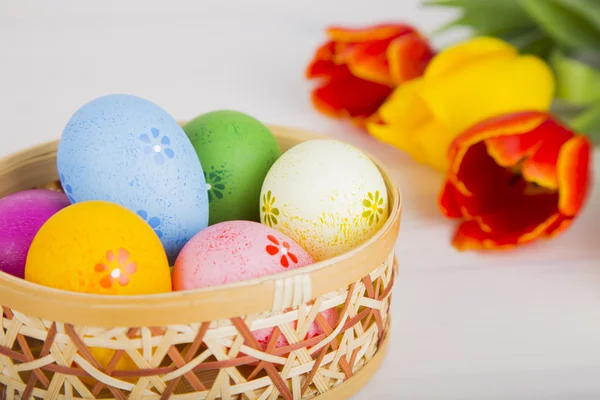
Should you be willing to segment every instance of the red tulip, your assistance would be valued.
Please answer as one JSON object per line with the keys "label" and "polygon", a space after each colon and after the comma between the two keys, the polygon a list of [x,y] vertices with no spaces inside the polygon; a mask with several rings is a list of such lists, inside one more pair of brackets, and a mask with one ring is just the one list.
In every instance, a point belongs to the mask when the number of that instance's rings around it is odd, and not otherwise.
{"label": "red tulip", "polygon": [[568,228],[580,212],[587,198],[591,182],[590,164],[591,146],[586,137],[574,133],[544,112],[520,112],[489,119],[472,127],[455,139],[449,150],[450,168],[438,202],[443,212],[447,217],[462,219],[453,240],[454,246],[462,250],[473,249],[494,249],[507,248],[545,238],[553,237]]}
{"label": "red tulip", "polygon": [[310,79],[319,79],[321,85],[312,92],[312,101],[317,110],[329,116],[349,118],[362,126],[367,119],[374,117],[379,107],[398,85],[421,75],[429,61],[433,56],[433,52],[428,43],[413,27],[402,24],[384,24],[361,29],[351,29],[339,27],[330,27],[327,31],[329,40],[319,48],[307,68],[306,77]]}

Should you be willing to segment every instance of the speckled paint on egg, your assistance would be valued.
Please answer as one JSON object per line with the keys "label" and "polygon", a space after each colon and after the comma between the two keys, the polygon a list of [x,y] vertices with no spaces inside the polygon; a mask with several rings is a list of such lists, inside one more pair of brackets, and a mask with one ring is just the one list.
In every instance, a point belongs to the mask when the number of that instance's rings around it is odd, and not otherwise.
{"label": "speckled paint on egg", "polygon": [[108,95],[96,99],[84,105],[72,116],[64,130],[58,145],[57,164],[62,187],[72,203],[90,200],[104,200],[118,203],[136,213],[149,224],[159,237],[170,260],[174,261],[179,251],[192,236],[208,225],[208,198],[203,170],[192,145],[187,136],[174,118],[161,108],[150,101],[132,95]]}
{"label": "speckled paint on egg", "polygon": [[24,272],[27,253],[34,237],[43,224],[54,214],[70,204],[69,200],[64,193],[41,189],[36,189],[17,192],[0,199],[0,270],[20,278],[24,278]]}
{"label": "speckled paint on egg", "polygon": [[226,221],[209,227],[194,236],[184,247],[177,258],[173,272],[173,289],[182,290],[209,287],[246,280],[285,271],[313,263],[311,256],[295,242],[281,233],[259,223],[250,221]]}
{"label": "speckled paint on egg", "polygon": [[[173,290],[187,290],[214,286],[256,278],[302,267],[313,263],[312,257],[294,241],[282,233],[259,223],[250,221],[227,221],[210,226],[193,237],[184,247],[180,253],[173,270]],[[274,328],[266,328],[253,332],[258,342],[264,347],[270,339]],[[326,309],[323,314],[331,327],[335,322],[335,311]],[[323,331],[316,323],[309,329],[308,338],[319,334]],[[287,341],[282,335],[278,340],[277,346],[286,345]]]}
{"label": "speckled paint on egg", "polygon": [[372,237],[383,225],[388,217],[388,199],[386,185],[382,175],[372,160],[356,147],[336,140],[326,139],[304,141],[283,154],[273,165],[264,181],[261,193],[261,222],[287,235],[307,250],[315,260],[319,261],[330,258],[350,250]]}
{"label": "speckled paint on egg", "polygon": [[209,216],[209,225],[231,220],[242,220],[259,221],[260,216],[258,206],[262,184],[269,169],[281,154],[278,143],[271,131],[262,123],[252,116],[233,110],[219,110],[203,114],[184,125],[183,128],[194,146],[204,170],[207,183],[210,207]]}

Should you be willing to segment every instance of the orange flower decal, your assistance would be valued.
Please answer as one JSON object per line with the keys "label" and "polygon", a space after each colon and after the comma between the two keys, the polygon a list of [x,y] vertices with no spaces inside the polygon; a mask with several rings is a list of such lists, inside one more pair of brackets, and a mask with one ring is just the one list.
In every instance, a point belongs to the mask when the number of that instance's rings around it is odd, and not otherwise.
{"label": "orange flower decal", "polygon": [[137,271],[137,266],[135,262],[130,261],[130,254],[125,248],[119,248],[116,254],[111,250],[106,253],[104,262],[96,264],[95,271],[99,273],[104,273],[99,283],[102,287],[107,289],[112,287],[115,281],[122,286],[126,286],[130,280],[130,276]]}
{"label": "orange flower decal", "polygon": [[456,138],[449,149],[450,167],[445,184],[439,198],[439,204],[444,214],[449,217],[462,219],[453,240],[454,246],[461,250],[508,248],[543,238],[550,238],[564,231],[573,221],[581,210],[589,193],[591,145],[585,136],[573,133],[554,119],[547,113],[534,111],[509,114],[486,120],[474,126]]}
{"label": "orange flower decal", "polygon": [[269,255],[273,256],[281,254],[280,263],[284,268],[288,268],[290,265],[290,261],[297,265],[298,261],[297,256],[290,252],[290,244],[284,241],[281,245],[278,239],[271,235],[268,235],[267,238],[273,244],[269,244],[266,246],[266,250]]}
{"label": "orange flower decal", "polygon": [[376,112],[397,85],[421,75],[434,53],[427,41],[413,27],[402,24],[383,24],[361,29],[354,29],[338,27],[330,27],[327,31],[328,41],[317,50],[306,70],[306,77],[310,79],[320,79],[321,85],[312,92],[312,101],[317,110],[332,117],[347,117],[363,127],[367,120],[376,118]]}

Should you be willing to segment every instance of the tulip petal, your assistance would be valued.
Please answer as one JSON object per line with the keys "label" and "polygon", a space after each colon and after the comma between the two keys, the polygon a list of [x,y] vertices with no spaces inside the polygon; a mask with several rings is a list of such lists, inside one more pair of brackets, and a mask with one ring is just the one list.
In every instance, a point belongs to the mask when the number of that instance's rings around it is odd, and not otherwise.
{"label": "tulip petal", "polygon": [[452,136],[444,125],[432,118],[428,108],[419,96],[421,82],[419,77],[400,85],[379,109],[378,114],[383,122],[368,124],[367,129],[371,135],[382,141],[390,144],[408,153],[418,162],[431,164],[440,171],[446,169],[448,164],[447,149]]}
{"label": "tulip petal", "polygon": [[533,113],[528,115],[509,119],[505,119],[495,126],[489,127],[481,132],[481,137],[484,138],[488,154],[502,167],[513,167],[522,162],[525,158],[530,157],[537,150],[545,132],[543,129],[539,129],[544,123],[545,116],[541,113]]}
{"label": "tulip petal", "polygon": [[440,170],[444,170],[447,166],[448,162],[446,151],[448,145],[444,142],[439,140],[438,136],[444,137],[445,128],[436,121],[429,121],[429,122],[415,128],[414,134],[422,138],[429,138],[431,141],[426,152],[422,146],[423,141],[428,139],[418,140],[414,140],[413,136],[407,134],[399,129],[398,125],[387,125],[372,123],[367,125],[367,129],[372,136],[383,142],[391,144],[400,150],[410,154],[415,161],[429,164]]}
{"label": "tulip petal", "polygon": [[348,46],[345,51],[341,54],[338,62],[347,64],[352,74],[359,78],[385,85],[393,86],[393,82],[390,74],[386,52],[391,40],[387,39],[378,41],[371,41]]}
{"label": "tulip petal", "polygon": [[557,207],[557,193],[532,196],[524,195],[518,198],[514,199],[514,203],[509,204],[493,213],[480,216],[472,220],[461,223],[455,235],[454,245],[461,249],[489,249],[528,243],[538,238],[546,235],[546,230],[560,218]]}
{"label": "tulip petal", "polygon": [[507,249],[515,246],[516,245],[506,238],[491,236],[489,232],[484,231],[476,221],[470,220],[461,223],[454,236],[452,243],[454,247],[461,251],[472,250]]}
{"label": "tulip petal", "polygon": [[347,43],[352,42],[362,42],[376,40],[380,40],[409,33],[415,31],[412,27],[402,24],[381,24],[365,28],[347,28],[336,26],[328,27],[327,33],[330,40],[337,42]]}
{"label": "tulip petal", "polygon": [[436,120],[431,120],[426,123],[416,127],[414,133],[418,140],[410,137],[405,137],[408,135],[401,135],[397,140],[408,140],[413,142],[414,148],[419,148],[422,155],[418,158],[423,158],[427,164],[440,171],[444,171],[448,169],[449,161],[447,150],[452,140],[452,136],[445,125]]}
{"label": "tulip petal", "polygon": [[452,178],[458,193],[456,200],[461,207],[461,211],[464,217],[475,217],[495,212],[506,204],[514,203],[514,199],[520,197],[524,193],[527,183],[509,170],[498,165],[486,150],[485,143],[479,142],[469,148],[463,157],[459,170]]}
{"label": "tulip petal", "polygon": [[454,185],[447,181],[444,185],[443,189],[440,193],[438,200],[438,204],[442,212],[446,217],[453,218],[459,218],[463,216],[460,205],[457,199],[462,198],[462,194],[456,189]]}
{"label": "tulip petal", "polygon": [[[522,173],[525,179],[542,187],[555,190],[558,189],[557,165],[559,154],[563,145],[572,137],[573,133],[560,126],[553,121],[548,121],[540,126],[539,130],[545,138],[540,138],[540,144],[536,151],[522,164]],[[545,127],[552,127],[552,132]]]}
{"label": "tulip petal", "polygon": [[[458,69],[463,68],[469,64],[480,62],[486,62],[495,58],[506,59],[511,59],[517,56],[518,52],[516,48],[499,39],[492,37],[481,36],[465,41],[445,50],[437,55],[428,66],[425,72],[426,79],[440,77],[454,72]],[[491,75],[489,79],[494,79]]]}
{"label": "tulip petal", "polygon": [[308,78],[314,78],[332,75],[337,67],[333,60],[335,47],[335,43],[330,41],[322,45],[316,52],[313,58],[306,68],[305,75]]}
{"label": "tulip petal", "polygon": [[[420,125],[430,120],[432,116],[425,102],[420,98],[419,93],[422,89],[423,82],[421,78],[416,78],[401,85],[394,90],[391,95],[379,109],[379,114],[384,123],[398,125],[399,130],[410,129],[415,126]],[[412,135],[410,131],[401,133],[404,135]]]}
{"label": "tulip petal", "polygon": [[388,86],[382,85],[357,78],[351,74],[346,66],[340,66],[332,77],[325,85],[320,87],[313,91],[312,100],[315,107],[324,114],[336,117],[348,117],[367,118],[374,114],[392,91]]}
{"label": "tulip petal", "polygon": [[398,37],[391,41],[387,49],[387,58],[389,66],[389,71],[392,81],[397,85],[409,80],[421,76],[434,54],[427,41],[415,32]]}
{"label": "tulip petal", "polygon": [[[449,146],[455,138],[479,122],[490,118],[523,111],[536,112],[531,119],[525,118],[524,122],[530,129],[517,131],[519,134],[530,131],[548,117],[545,113],[554,98],[554,77],[548,65],[542,60],[533,56],[520,56],[515,47],[499,39],[488,37],[480,37],[447,49],[435,56],[428,65],[424,75],[405,82],[396,88],[377,113],[385,125],[394,125],[394,129],[386,131],[405,138],[394,138],[394,142],[405,142],[412,141],[411,145],[403,145],[403,149],[418,149],[426,154],[415,155],[415,159],[424,159],[443,171],[447,166],[446,158],[452,159],[452,151],[445,157],[440,155],[440,149]],[[395,39],[388,48],[388,60],[392,76],[396,77],[398,59],[391,55],[402,40],[407,40],[417,34],[409,34]],[[483,138],[504,135],[511,135],[506,126],[500,126],[501,134],[484,133]],[[531,167],[531,180],[541,181],[548,174],[540,174]],[[431,134],[433,125],[440,130],[436,134]],[[548,156],[541,154],[542,159]]]}
{"label": "tulip petal", "polygon": [[417,162],[430,163],[439,170],[444,170],[448,163],[447,150],[452,135],[448,133],[448,129],[438,121],[432,118],[428,108],[418,95],[421,85],[420,77],[403,84],[397,88],[380,108],[378,114],[384,125],[378,123],[368,124],[367,129],[371,135],[380,140],[390,144],[410,154]]}
{"label": "tulip petal", "polygon": [[[520,135],[524,132],[529,132],[537,128],[542,122],[548,118],[547,114],[543,112],[520,112],[486,119],[470,128],[454,140],[449,150],[449,156],[452,160],[451,171],[457,173],[465,153],[472,145],[484,141],[488,152],[499,165],[506,167],[514,166],[523,158],[522,148],[529,149],[529,143],[527,138],[512,138]],[[532,141],[535,143],[537,139]]]}
{"label": "tulip petal", "polygon": [[497,236],[502,236],[511,238],[511,243],[518,244],[526,243],[544,235],[547,228],[555,222],[560,217],[557,206],[558,193],[547,193],[533,196],[524,195],[514,200],[514,203],[506,204],[505,207],[492,214],[484,215],[478,218],[479,225],[486,226]]}
{"label": "tulip petal", "polygon": [[547,237],[554,237],[564,232],[572,223],[574,219],[565,216],[561,214],[560,217],[555,220],[552,224],[547,227],[546,232]]}
{"label": "tulip petal", "polygon": [[456,136],[475,124],[485,119],[500,115],[524,110],[541,111],[547,110],[553,98],[554,84],[552,72],[542,60],[531,56],[510,59],[500,58],[491,59],[463,66],[442,79],[423,80],[424,84],[420,95],[427,105],[434,118],[446,125],[450,130]]}
{"label": "tulip petal", "polygon": [[[521,134],[509,134],[485,139],[488,151],[499,165],[506,167],[520,166],[521,171],[525,179],[548,189],[557,189],[558,185],[556,173],[556,165],[559,152],[562,146],[574,134],[561,126],[548,116],[546,120],[532,130],[527,126],[521,126]],[[529,120],[535,123],[535,118]],[[512,127],[519,127],[515,123]]]}
{"label": "tulip petal", "polygon": [[[395,82],[391,77],[388,60],[388,48],[395,39],[400,37],[418,35],[413,28],[405,25],[388,24],[386,25],[378,25],[364,29],[353,29],[334,27],[328,29],[330,40],[336,44],[331,47],[322,48],[321,55],[326,56],[331,55],[331,59],[338,65],[346,64],[355,76],[370,81],[386,85],[394,86]],[[421,65],[417,59],[407,59],[406,61],[414,65],[418,64],[419,73],[415,76],[421,75],[426,64]],[[418,50],[413,50],[413,55],[418,55]],[[406,49],[407,54],[412,55]],[[422,40],[426,46],[426,41]]]}
{"label": "tulip petal", "polygon": [[558,202],[558,206],[561,212],[567,216],[573,216],[577,214],[582,207],[589,191],[591,146],[586,137],[578,135],[566,142],[563,146],[558,157],[557,170],[560,197]]}
{"label": "tulip petal", "polygon": [[473,249],[503,249],[558,235],[569,227],[581,209],[589,191],[591,144],[585,136],[575,134],[546,112],[529,112],[515,113],[487,119],[470,128],[454,140],[448,152],[451,164],[445,185],[438,199],[438,206],[447,217],[464,219],[453,238],[454,246],[462,250]]}
{"label": "tulip petal", "polygon": [[[380,24],[363,28],[348,28],[333,26],[327,30],[328,41],[319,47],[305,70],[305,75],[308,79],[322,78],[320,86],[312,92],[312,104],[322,113],[333,117],[349,118],[363,129],[370,123],[382,122],[377,111],[400,81],[421,75],[433,52],[429,47],[426,38],[420,36],[412,26],[401,24]],[[392,78],[388,57],[391,53],[395,70]],[[394,47],[390,44],[403,36],[408,36],[405,42],[399,41]],[[392,46],[392,53],[388,49]]]}
{"label": "tulip petal", "polygon": [[413,158],[419,162],[425,162],[424,155],[417,142],[407,139],[406,135],[403,135],[398,132],[394,126],[372,123],[367,125],[370,134],[377,139],[383,142],[391,144],[400,150],[409,153]]}

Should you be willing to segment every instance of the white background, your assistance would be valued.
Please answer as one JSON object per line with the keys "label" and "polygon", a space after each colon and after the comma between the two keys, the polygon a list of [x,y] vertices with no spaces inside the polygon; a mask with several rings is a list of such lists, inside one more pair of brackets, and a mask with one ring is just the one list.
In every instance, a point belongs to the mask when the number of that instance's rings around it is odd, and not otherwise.
{"label": "white background", "polygon": [[[428,33],[453,16],[445,11],[419,8],[417,0],[356,0],[74,1],[28,1],[2,0],[0,7],[0,156],[59,136],[70,115],[85,102],[101,95],[115,92],[136,94],[158,103],[178,119],[187,119],[212,109],[229,108],[247,112],[264,121],[304,128],[349,141],[371,152],[387,164],[404,193],[403,227],[397,247],[401,270],[394,293],[391,353],[380,371],[355,399],[503,399],[583,400],[600,398],[600,192],[596,189],[579,221],[565,234],[556,240],[501,254],[459,253],[449,245],[454,222],[445,220],[436,209],[436,197],[442,177],[399,152],[338,121],[319,115],[308,102],[311,85],[303,79],[304,68],[316,47],[324,40],[324,28],[329,24],[361,25],[384,21],[406,21]],[[600,155],[597,151],[595,170],[600,172]]]}

